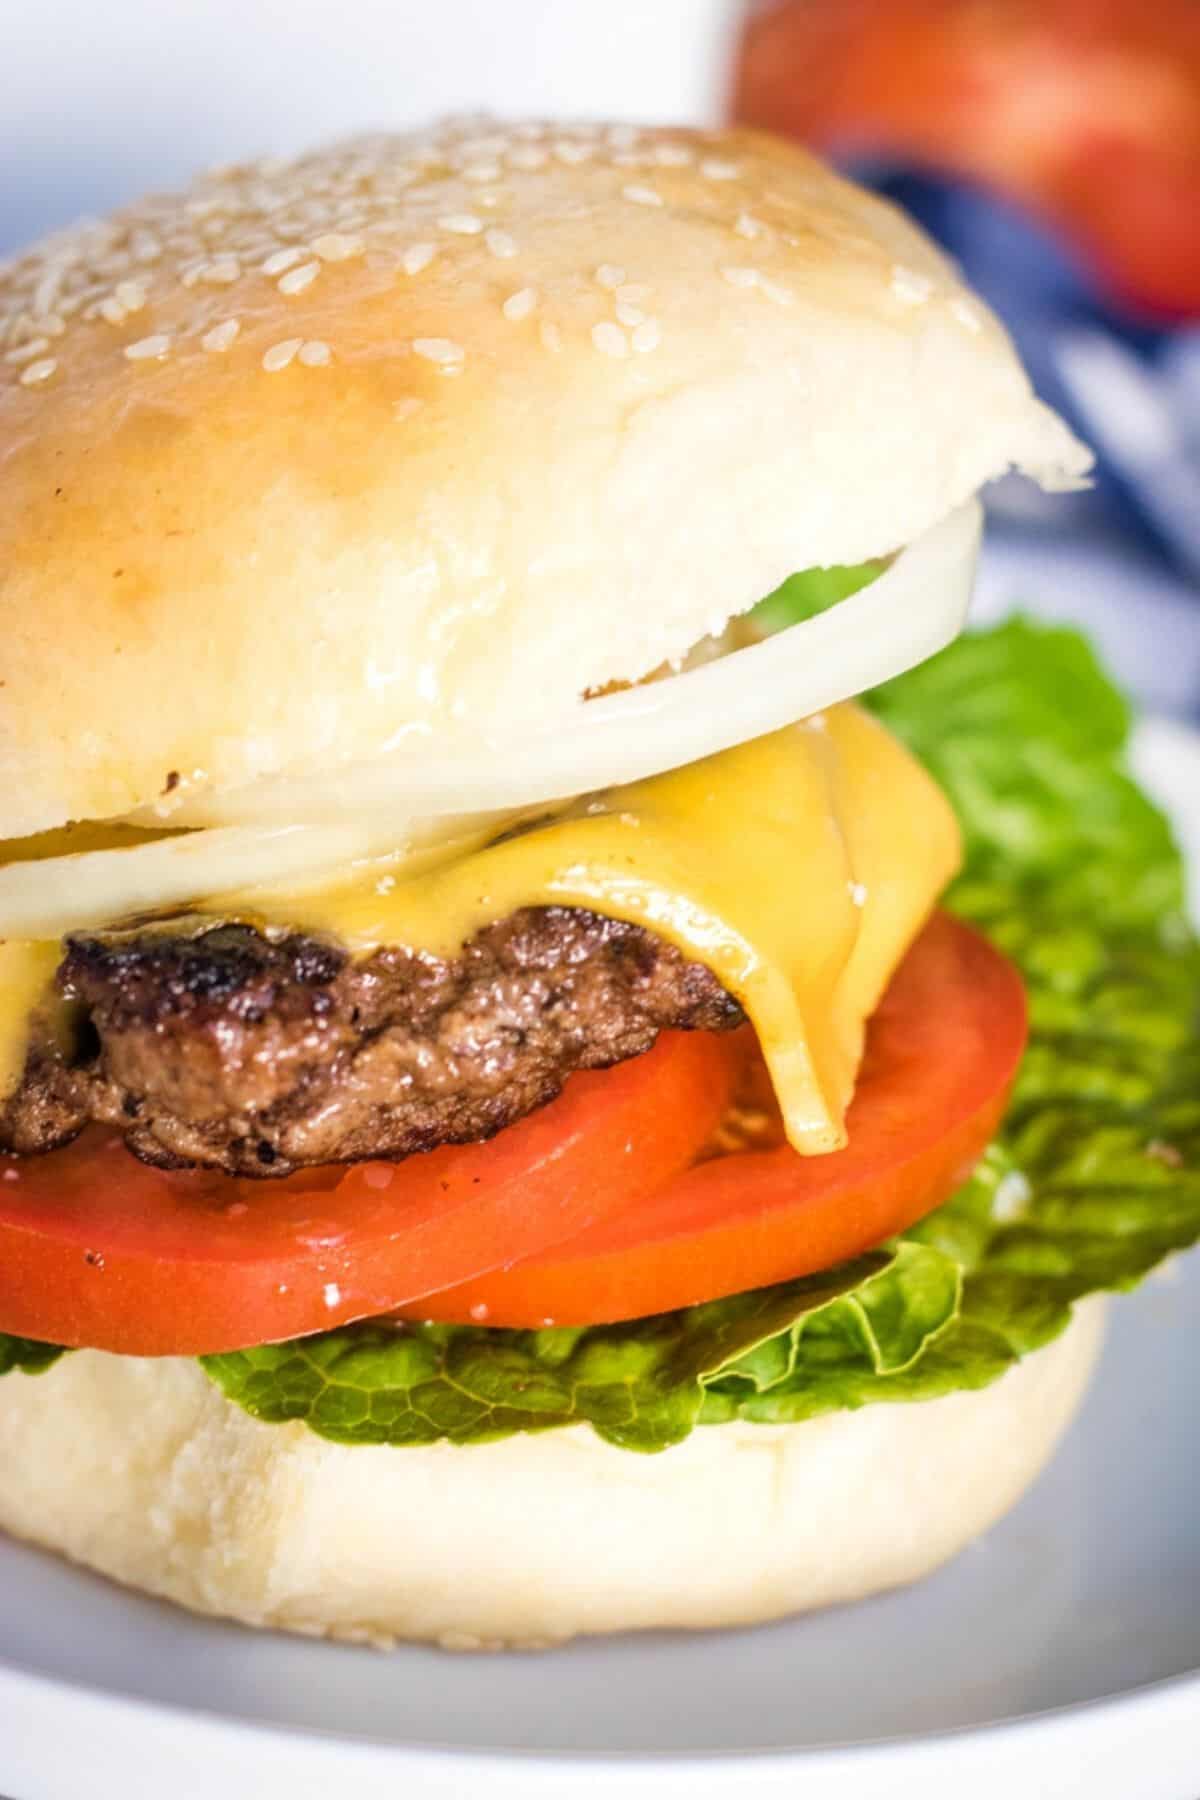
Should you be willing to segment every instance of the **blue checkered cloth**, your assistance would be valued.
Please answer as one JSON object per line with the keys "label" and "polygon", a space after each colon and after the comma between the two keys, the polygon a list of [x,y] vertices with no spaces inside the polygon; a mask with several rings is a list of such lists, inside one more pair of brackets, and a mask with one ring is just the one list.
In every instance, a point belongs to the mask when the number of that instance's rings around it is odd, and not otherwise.
{"label": "blue checkered cloth", "polygon": [[1026,483],[1002,482],[992,493],[993,529],[981,576],[981,609],[985,614],[1015,603],[1090,627],[1116,671],[1146,705],[1200,719],[1200,326],[1170,329],[1129,318],[1108,302],[1094,279],[1066,247],[1019,210],[951,182],[861,163],[853,170],[915,214],[961,263],[967,277],[1007,323],[1039,392],[1069,420],[1098,456],[1095,484],[1085,495],[1041,496]]}

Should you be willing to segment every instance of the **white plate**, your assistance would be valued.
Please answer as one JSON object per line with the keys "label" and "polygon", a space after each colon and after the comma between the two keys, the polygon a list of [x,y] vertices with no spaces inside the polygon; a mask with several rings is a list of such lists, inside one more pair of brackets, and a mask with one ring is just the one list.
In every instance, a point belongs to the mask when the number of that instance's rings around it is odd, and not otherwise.
{"label": "white plate", "polygon": [[[314,1800],[487,1794],[488,1800],[803,1795],[806,1800],[1015,1800],[1194,1800],[1200,1789],[1200,1521],[1194,1495],[1200,1464],[1200,1259],[1177,1264],[1116,1305],[1103,1366],[1083,1412],[1053,1465],[1018,1509],[982,1542],[924,1585],[862,1605],[751,1632],[598,1641],[543,1655],[454,1656],[412,1648],[387,1656],[203,1623],[12,1544],[0,1545],[0,1792],[15,1800],[214,1800]],[[1170,805],[1200,871],[1200,737],[1157,723],[1142,730],[1138,758],[1144,776]],[[737,1555],[738,1520],[729,1520],[729,1555]]]}

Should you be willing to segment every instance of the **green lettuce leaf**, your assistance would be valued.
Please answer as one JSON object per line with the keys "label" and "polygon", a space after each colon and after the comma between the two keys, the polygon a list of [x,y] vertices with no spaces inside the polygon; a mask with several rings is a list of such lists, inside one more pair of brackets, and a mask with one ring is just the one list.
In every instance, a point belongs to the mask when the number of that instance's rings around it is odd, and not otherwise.
{"label": "green lettuce leaf", "polygon": [[767,636],[792,625],[815,617],[867,586],[882,572],[885,564],[879,560],[858,565],[836,565],[825,568],[815,568],[793,574],[754,607],[746,618],[752,632],[760,636]]}
{"label": "green lettuce leaf", "polygon": [[[879,1402],[916,1401],[987,1384],[1063,1329],[1075,1301],[1094,1290],[1125,1288],[1200,1235],[1200,952],[1185,920],[1182,865],[1165,820],[1128,777],[1123,762],[1129,713],[1081,636],[1020,620],[967,638],[870,696],[869,704],[936,774],[962,818],[968,856],[947,903],[983,930],[1022,966],[1031,995],[1031,1041],[1005,1125],[970,1183],[904,1238],[830,1273],[620,1327],[518,1333],[467,1327],[363,1325],[287,1344],[203,1359],[206,1370],[228,1396],[263,1421],[299,1420],[337,1442],[404,1445],[444,1439],[464,1443],[585,1421],[610,1442],[638,1451],[662,1450],[699,1425],[738,1419],[779,1423]],[[45,1366],[53,1351],[0,1338],[0,1368]]]}
{"label": "green lettuce leaf", "polygon": [[0,1333],[0,1376],[18,1368],[29,1374],[39,1373],[53,1365],[64,1353],[59,1347],[28,1339]]}
{"label": "green lettuce leaf", "polygon": [[416,1444],[447,1438],[459,1444],[586,1421],[611,1442],[635,1451],[659,1450],[686,1437],[700,1418],[709,1385],[731,1382],[750,1396],[792,1379],[810,1332],[844,1346],[880,1376],[903,1373],[954,1319],[960,1298],[961,1270],[940,1248],[913,1243],[842,1266],[838,1270],[626,1326],[515,1332],[437,1325],[355,1327],[288,1344],[204,1359],[204,1365],[226,1394],[265,1422],[299,1419],[334,1442]]}
{"label": "green lettuce leaf", "polygon": [[929,766],[955,804],[966,831],[967,862],[948,904],[987,931],[1023,968],[1031,995],[1032,1040],[1005,1127],[970,1184],[902,1240],[829,1275],[607,1330],[522,1333],[435,1326],[396,1332],[373,1325],[205,1362],[226,1393],[263,1420],[298,1419],[343,1442],[465,1442],[585,1420],[610,1441],[638,1450],[664,1449],[698,1424],[741,1418],[782,1423],[881,1401],[915,1401],[986,1384],[1065,1327],[1074,1300],[1099,1289],[1121,1289],[1200,1234],[1200,958],[1183,914],[1183,869],[1165,820],[1128,777],[1122,763],[1129,713],[1081,636],[1018,619],[960,642],[871,696],[870,704]]}

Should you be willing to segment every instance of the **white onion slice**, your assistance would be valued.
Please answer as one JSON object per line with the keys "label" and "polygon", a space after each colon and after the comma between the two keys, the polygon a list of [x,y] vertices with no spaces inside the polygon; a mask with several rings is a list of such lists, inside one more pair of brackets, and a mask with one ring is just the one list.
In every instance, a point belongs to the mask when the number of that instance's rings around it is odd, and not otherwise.
{"label": "white onion slice", "polygon": [[877,580],[825,613],[756,644],[675,676],[594,700],[518,740],[481,738],[402,754],[311,780],[266,780],[239,791],[190,801],[171,817],[171,825],[213,824],[131,847],[0,865],[0,938],[53,937],[260,886],[303,888],[374,857],[400,869],[425,854],[478,843],[533,807],[628,783],[697,760],[815,713],[912,667],[954,639],[964,623],[982,520],[979,505],[972,501],[905,550]]}
{"label": "white onion slice", "polygon": [[188,799],[170,814],[172,823],[205,824],[309,822],[392,808],[406,816],[519,808],[621,785],[695,761],[830,707],[911,668],[953,641],[963,626],[970,597],[982,520],[980,505],[972,499],[912,544],[875,581],[820,616],[684,673],[592,700],[520,737],[488,735],[424,739],[420,748],[308,778],[268,778],[241,789]]}
{"label": "white onion slice", "polygon": [[369,858],[378,858],[381,871],[401,868],[429,852],[480,842],[481,821],[442,817],[429,821],[400,821],[393,815],[360,817],[348,824],[270,828],[230,827],[183,833],[136,846],[13,863],[0,867],[0,939],[48,938],[191,905],[217,896],[270,884],[303,888]]}

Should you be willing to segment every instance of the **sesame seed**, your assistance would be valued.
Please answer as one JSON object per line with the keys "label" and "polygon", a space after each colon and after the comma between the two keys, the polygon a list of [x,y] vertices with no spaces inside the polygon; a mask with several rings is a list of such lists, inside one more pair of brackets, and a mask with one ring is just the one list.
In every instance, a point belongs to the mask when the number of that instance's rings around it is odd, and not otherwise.
{"label": "sesame seed", "polygon": [[704,178],[714,181],[726,181],[736,179],[740,171],[736,164],[717,158],[705,158],[700,164],[700,173]]}
{"label": "sesame seed", "polygon": [[[424,403],[418,396],[406,396],[393,402],[392,410],[394,419],[398,422],[402,422],[421,410]],[[395,885],[395,877],[385,876],[377,885],[377,892],[390,891]],[[389,887],[385,888],[384,883],[390,883]]]}
{"label": "sesame seed", "polygon": [[644,323],[646,316],[643,310],[639,307],[626,302],[618,302],[615,308],[616,317],[620,324],[627,327],[636,327]]}
{"label": "sesame seed", "polygon": [[278,292],[289,296],[302,292],[313,282],[321,270],[320,260],[313,260],[288,270],[277,282]]}
{"label": "sesame seed", "polygon": [[43,335],[29,340],[6,352],[5,361],[10,364],[20,364],[35,358],[50,347],[50,340]]}
{"label": "sesame seed", "polygon": [[934,283],[926,276],[900,265],[893,267],[890,283],[890,290],[893,296],[903,304],[918,305],[925,303],[934,292]]}
{"label": "sesame seed", "polygon": [[49,312],[57,301],[62,274],[60,266],[53,266],[35,288],[32,305],[32,310],[35,316]]}
{"label": "sesame seed", "polygon": [[859,908],[864,906],[868,897],[868,889],[864,884],[852,881],[848,885],[849,896],[853,905]]}
{"label": "sesame seed", "polygon": [[600,264],[595,271],[595,281],[603,288],[610,290],[618,290],[626,281],[626,271],[618,265],[608,264]]}
{"label": "sesame seed", "polygon": [[301,364],[311,367],[326,366],[332,361],[332,353],[329,344],[322,340],[308,340],[302,344],[298,354],[298,359]]}
{"label": "sesame seed", "polygon": [[617,325],[609,321],[602,321],[593,326],[591,333],[591,340],[595,348],[602,353],[613,358],[624,358],[628,352],[628,344],[623,330]]}
{"label": "sesame seed", "polygon": [[503,131],[484,131],[480,137],[467,137],[462,140],[462,153],[468,157],[501,157],[509,146],[513,133],[507,129]]}
{"label": "sesame seed", "polygon": [[547,152],[540,147],[532,144],[522,144],[509,151],[507,160],[512,167],[526,171],[534,171],[543,168],[548,160]]}
{"label": "sesame seed", "polygon": [[560,328],[553,320],[543,320],[539,328],[539,337],[544,348],[551,353],[557,354],[563,348],[563,340]]}
{"label": "sesame seed", "polygon": [[636,184],[626,185],[622,190],[623,197],[632,203],[649,206],[662,206],[663,202],[661,197],[654,189],[644,185]]}
{"label": "sesame seed", "polygon": [[671,167],[680,167],[688,165],[692,160],[692,152],[684,145],[672,143],[666,143],[655,146],[654,159],[660,166]]}
{"label": "sesame seed", "polygon": [[661,329],[657,319],[650,318],[637,325],[632,334],[631,340],[634,351],[640,353],[648,353],[657,348],[661,340]]}
{"label": "sesame seed", "polygon": [[100,302],[96,310],[98,316],[110,324],[119,325],[124,321],[127,315],[126,309],[115,295],[107,297]]}
{"label": "sesame seed", "polygon": [[401,267],[406,275],[413,276],[425,269],[436,257],[436,247],[432,243],[422,242],[407,247],[401,256]]}
{"label": "sesame seed", "polygon": [[559,160],[568,166],[579,166],[591,157],[591,146],[576,140],[561,140],[554,145],[554,153]]}
{"label": "sesame seed", "polygon": [[757,285],[759,290],[763,293],[774,303],[782,306],[791,304],[793,300],[792,291],[784,285],[769,279],[760,275]]}
{"label": "sesame seed", "polygon": [[459,344],[450,339],[434,337],[413,339],[412,348],[416,355],[437,365],[448,371],[461,367],[465,357],[465,352]]}
{"label": "sesame seed", "polygon": [[127,359],[137,361],[159,359],[163,358],[168,354],[171,347],[171,340],[168,334],[152,334],[124,347],[124,355]]}
{"label": "sesame seed", "polygon": [[39,385],[49,379],[56,371],[58,365],[56,358],[43,358],[28,364],[22,371],[19,378],[22,385],[27,386]]}
{"label": "sesame seed", "polygon": [[141,309],[145,305],[147,296],[145,287],[139,282],[131,280],[119,281],[114,290],[114,297],[128,314]]}
{"label": "sesame seed", "polygon": [[470,163],[464,166],[462,173],[465,179],[471,182],[489,183],[497,181],[501,178],[502,172],[501,165],[495,161],[489,160]]}
{"label": "sesame seed", "polygon": [[983,328],[983,322],[979,312],[971,302],[960,296],[952,300],[950,309],[955,319],[968,330],[978,334]]}
{"label": "sesame seed", "polygon": [[208,263],[199,273],[199,278],[208,284],[228,285],[240,278],[241,268],[238,259],[231,256],[221,256]]}
{"label": "sesame seed", "polygon": [[439,218],[437,222],[440,229],[458,235],[476,235],[484,230],[484,222],[476,214],[464,212],[446,215]]}
{"label": "sesame seed", "polygon": [[8,1182],[16,1182],[20,1180],[20,1171],[11,1167],[4,1170],[3,1179]]}
{"label": "sesame seed", "polygon": [[296,247],[289,247],[275,252],[261,264],[261,273],[269,277],[281,274],[303,259],[304,252]]}
{"label": "sesame seed", "polygon": [[267,372],[278,372],[287,368],[293,360],[302,346],[303,341],[299,336],[279,341],[270,347],[263,355],[260,366]]}
{"label": "sesame seed", "polygon": [[618,302],[633,305],[638,305],[650,298],[653,293],[653,288],[647,284],[623,282],[615,289],[615,297]]}
{"label": "sesame seed", "polygon": [[720,268],[721,277],[731,286],[742,289],[748,289],[756,287],[759,281],[759,272],[755,268],[738,265],[725,265]]}
{"label": "sesame seed", "polygon": [[616,151],[632,149],[639,142],[640,136],[638,128],[630,124],[620,123],[610,127],[607,132],[607,141]]}
{"label": "sesame seed", "polygon": [[526,287],[512,293],[503,303],[502,310],[505,317],[512,321],[518,321],[528,317],[533,311],[537,303],[537,290],[532,287]]}
{"label": "sesame seed", "polygon": [[211,328],[201,339],[201,346],[206,352],[219,353],[227,351],[232,345],[240,330],[240,322],[236,319],[228,319]]}
{"label": "sesame seed", "polygon": [[509,139],[504,133],[492,133],[468,138],[461,143],[460,150],[464,156],[472,158],[484,157],[493,158],[503,154],[509,146]]}
{"label": "sesame seed", "polygon": [[744,238],[752,240],[759,238],[764,234],[766,227],[756,218],[748,212],[742,211],[738,216],[735,222],[734,229],[735,233]]}
{"label": "sesame seed", "polygon": [[[336,1308],[341,1302],[341,1289],[337,1283],[330,1282],[325,1284],[323,1290],[323,1300],[326,1308],[331,1309]],[[365,1173],[369,1174],[373,1171],[369,1170]],[[390,1169],[388,1173],[390,1178]]]}
{"label": "sesame seed", "polygon": [[313,238],[311,247],[316,255],[324,262],[340,262],[360,256],[365,251],[365,240],[357,234],[334,231],[319,234]]}
{"label": "sesame seed", "polygon": [[516,240],[507,232],[493,228],[485,232],[485,245],[490,253],[500,259],[511,259],[518,254],[518,246]]}

